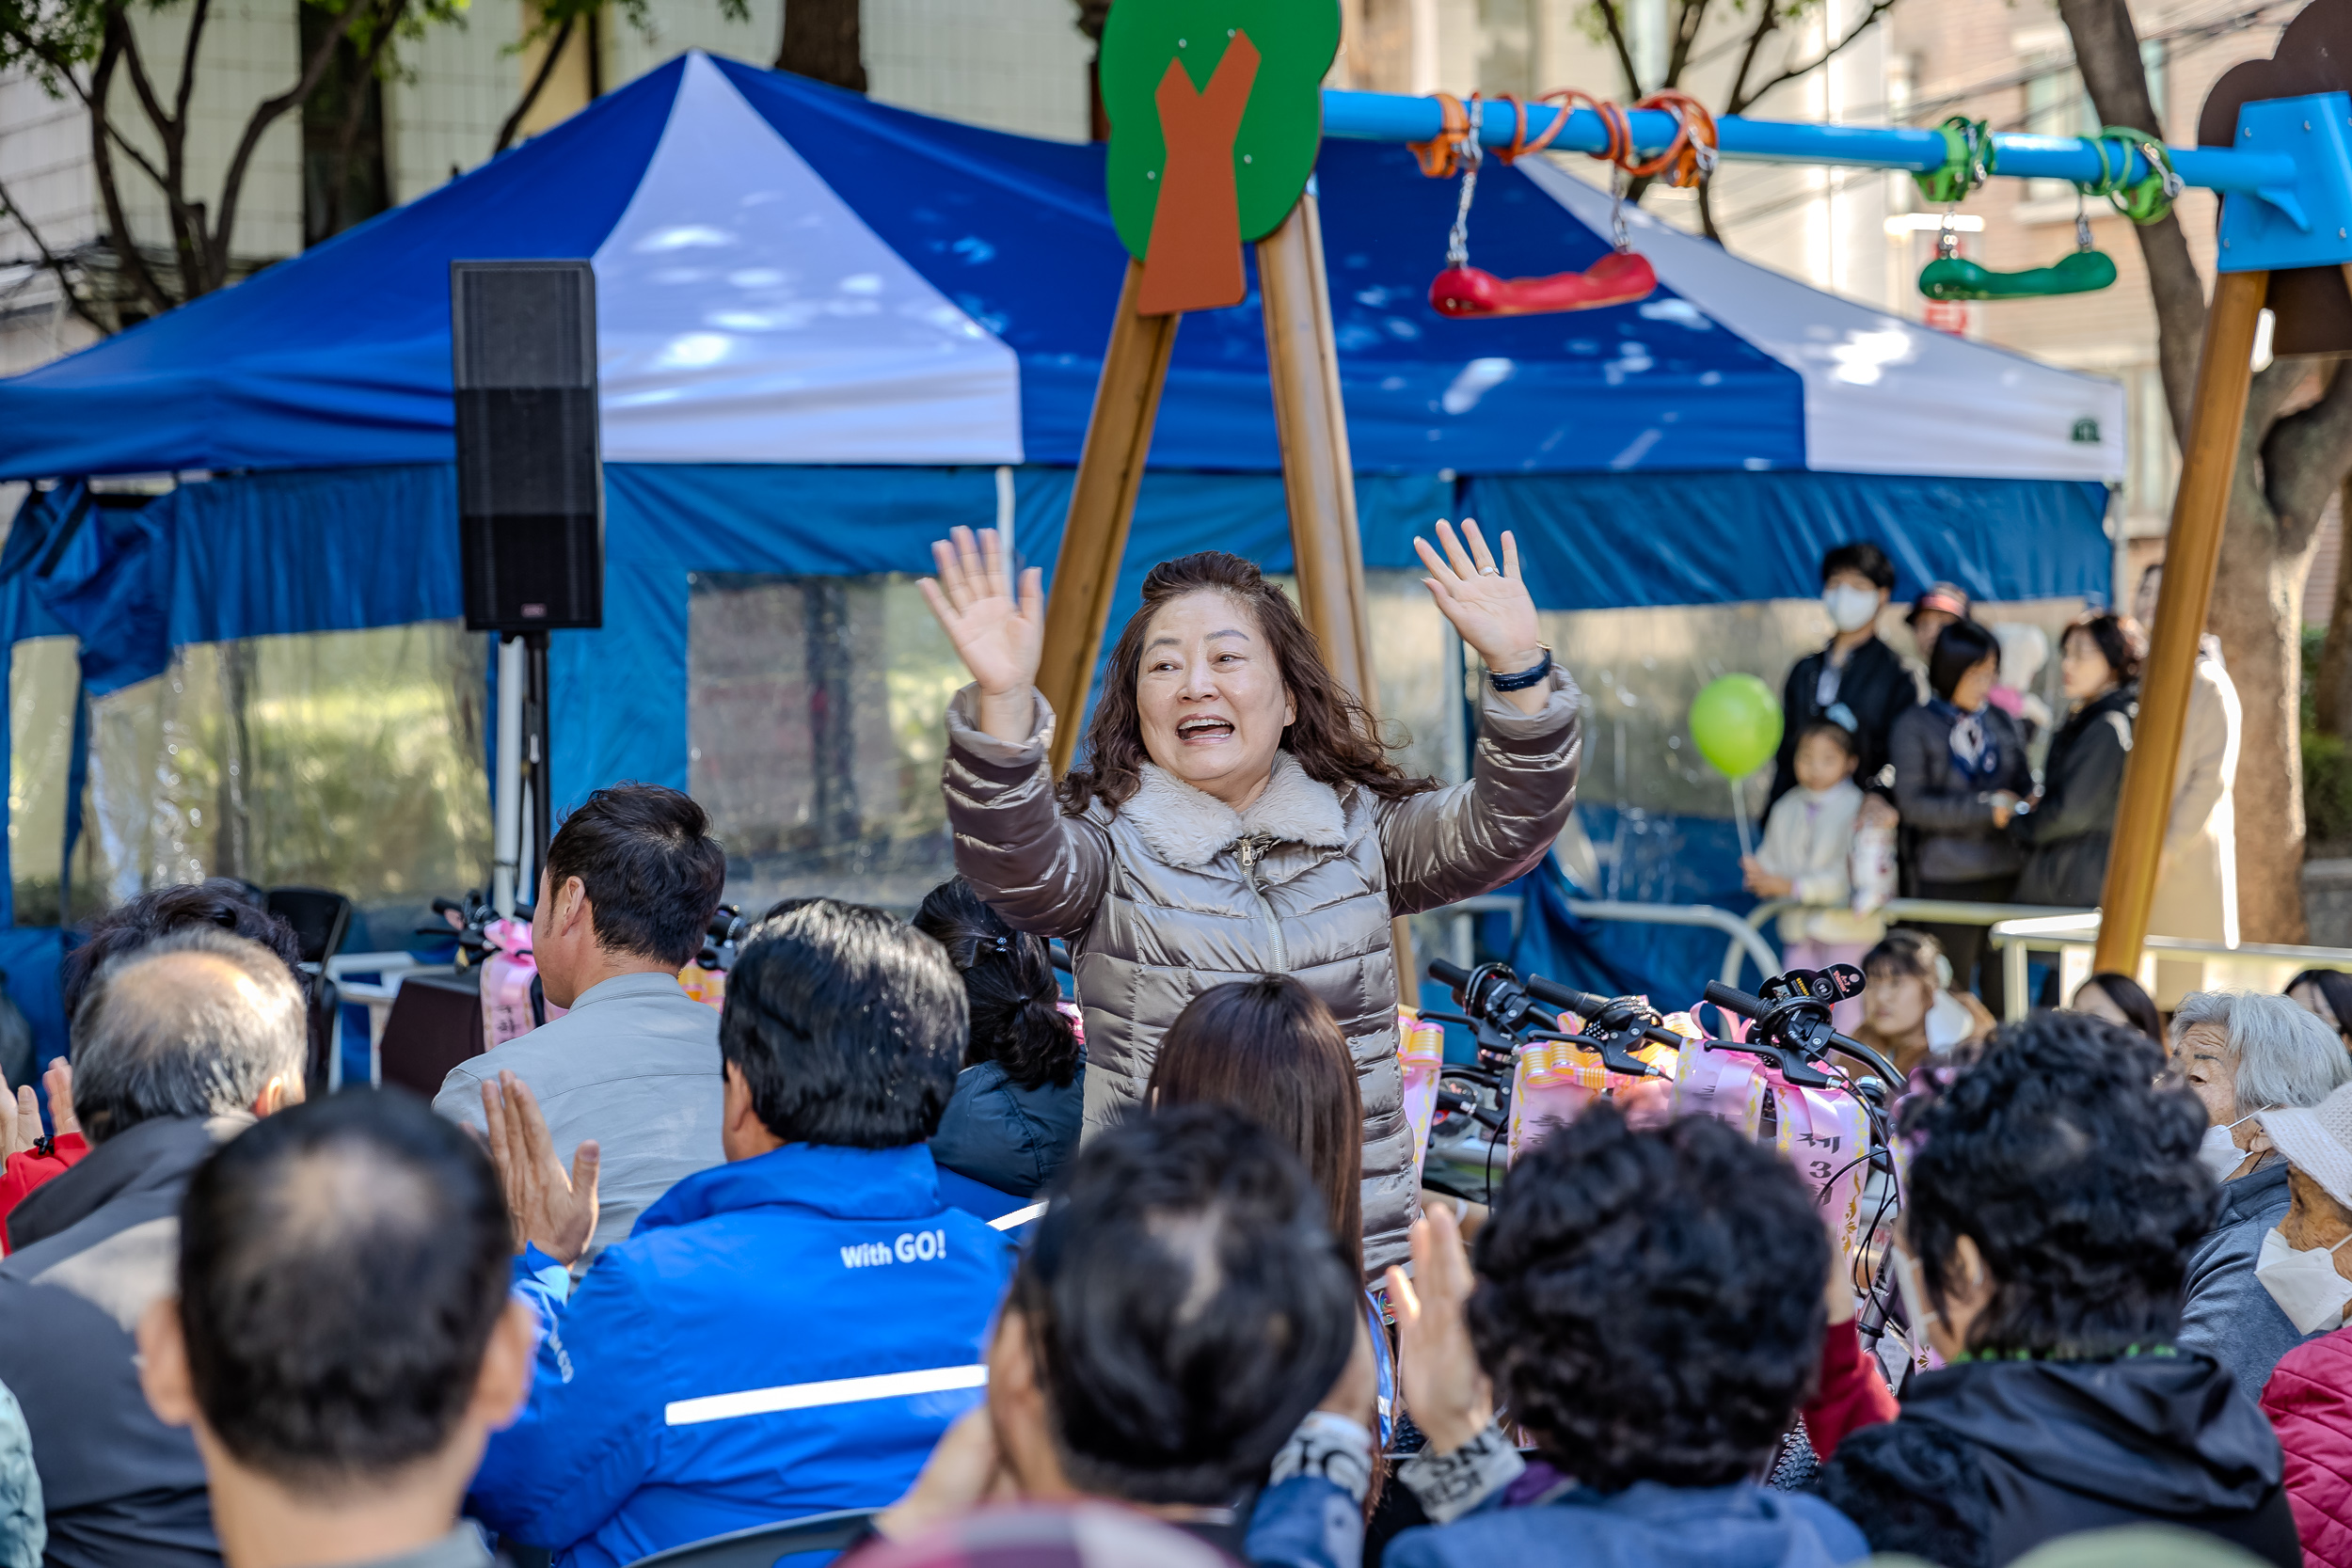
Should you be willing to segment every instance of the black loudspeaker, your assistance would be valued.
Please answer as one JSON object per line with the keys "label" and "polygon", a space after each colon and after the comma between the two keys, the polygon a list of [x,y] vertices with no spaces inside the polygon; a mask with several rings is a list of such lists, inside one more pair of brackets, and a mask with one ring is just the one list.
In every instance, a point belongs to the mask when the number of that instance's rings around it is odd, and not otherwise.
{"label": "black loudspeaker", "polygon": [[459,261],[451,263],[452,328],[462,571],[468,628],[515,634],[600,626],[603,585],[603,517],[599,442],[595,277],[588,261]]}

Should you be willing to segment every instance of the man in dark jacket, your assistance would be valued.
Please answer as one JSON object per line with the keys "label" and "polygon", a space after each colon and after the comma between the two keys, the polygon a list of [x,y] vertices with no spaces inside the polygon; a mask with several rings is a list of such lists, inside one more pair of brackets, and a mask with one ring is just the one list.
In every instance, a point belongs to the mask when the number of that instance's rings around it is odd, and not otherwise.
{"label": "man in dark jacket", "polygon": [[1797,742],[1808,726],[1823,719],[1836,723],[1855,736],[1859,759],[1854,779],[1866,790],[1884,787],[1881,776],[1888,761],[1888,738],[1896,720],[1917,704],[1916,685],[1899,656],[1875,633],[1878,616],[1889,601],[1896,578],[1893,565],[1882,548],[1868,542],[1853,542],[1831,548],[1821,562],[1822,602],[1833,622],[1834,637],[1823,649],[1798,661],[1788,676],[1783,697],[1784,727],[1771,795],[1774,801],[1795,785],[1794,761]]}
{"label": "man in dark jacket", "polygon": [[8,1219],[14,1250],[0,1268],[0,1381],[19,1396],[32,1434],[47,1511],[51,1568],[215,1568],[219,1561],[204,1471],[189,1434],[157,1420],[138,1385],[134,1331],[147,1307],[171,1292],[180,1201],[193,1171],[221,1141],[303,1096],[307,1019],[304,999],[277,955],[212,927],[196,927],[111,960],[99,971],[75,1019],[73,1106],[93,1147],[83,1162],[29,1196]]}
{"label": "man in dark jacket", "polygon": [[1894,1261],[1911,1316],[1948,1365],[1913,1380],[1895,1420],[1816,1437],[1833,1451],[1820,1481],[1823,1496],[1857,1523],[1878,1553],[1914,1553],[1951,1568],[2000,1568],[2055,1536],[2151,1522],[2215,1535],[2283,1568],[2302,1563],[2278,1440],[2258,1406],[2211,1356],[2175,1349],[2186,1258],[2213,1214],[2214,1180],[2196,1156],[2207,1122],[2203,1107],[2183,1088],[2156,1086],[2163,1063],[2153,1041],[2086,1015],[2043,1012],[1996,1034],[1981,1057],[1916,1115],[1902,1254]]}

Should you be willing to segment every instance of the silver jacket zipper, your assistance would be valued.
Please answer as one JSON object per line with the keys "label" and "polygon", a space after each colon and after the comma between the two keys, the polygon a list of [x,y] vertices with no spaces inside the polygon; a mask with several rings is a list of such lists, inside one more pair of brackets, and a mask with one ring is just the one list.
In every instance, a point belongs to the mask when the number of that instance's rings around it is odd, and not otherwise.
{"label": "silver jacket zipper", "polygon": [[1244,877],[1265,917],[1270,929],[1273,964],[1269,973],[1287,974],[1290,968],[1281,924],[1258,878],[1257,863],[1261,855],[1277,841],[1270,835],[1260,834],[1247,836],[1237,841],[1236,850]]}

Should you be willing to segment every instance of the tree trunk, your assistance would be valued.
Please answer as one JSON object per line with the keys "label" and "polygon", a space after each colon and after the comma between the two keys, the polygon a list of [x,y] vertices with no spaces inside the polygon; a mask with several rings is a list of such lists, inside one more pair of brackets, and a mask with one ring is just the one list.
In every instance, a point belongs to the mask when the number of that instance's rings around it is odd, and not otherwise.
{"label": "tree trunk", "polygon": [[2352,480],[2341,488],[2339,503],[2339,561],[2327,632],[2314,682],[2314,727],[2335,736],[2352,738],[2352,554],[2344,553],[2352,544],[2352,532],[2346,532],[2346,520],[2352,518]]}
{"label": "tree trunk", "polygon": [[863,94],[868,84],[862,59],[859,0],[786,0],[782,42],[774,67]]}

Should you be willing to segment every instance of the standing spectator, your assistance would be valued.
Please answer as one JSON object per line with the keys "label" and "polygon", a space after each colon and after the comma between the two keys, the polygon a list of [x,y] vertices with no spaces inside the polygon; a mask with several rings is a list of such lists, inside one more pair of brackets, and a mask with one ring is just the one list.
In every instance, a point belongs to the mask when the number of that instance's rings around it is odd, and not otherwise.
{"label": "standing spectator", "polygon": [[977,1402],[988,1330],[1012,1263],[1008,1241],[970,1213],[942,1206],[928,1144],[951,1093],[967,1030],[964,989],[940,945],[880,911],[820,898],[781,904],[751,930],[730,974],[719,1035],[725,1096],[720,1132],[727,1163],[683,1178],[644,1212],[631,1236],[606,1248],[564,1304],[565,1272],[596,1228],[597,1143],[579,1146],[570,1180],[531,1089],[510,1073],[482,1090],[491,1146],[531,1250],[521,1263],[548,1322],[528,1405],[513,1426],[494,1436],[471,1490],[471,1513],[506,1535],[556,1551],[558,1564],[607,1568],[726,1531],[836,1509],[884,1506],[903,1492],[951,1419]]}
{"label": "standing spectator", "polygon": [[[2239,937],[2236,882],[2233,784],[2243,728],[2242,705],[2222,659],[2218,639],[2206,632],[2200,639],[2149,928],[2154,934],[2238,944]],[[2166,1006],[2197,983],[2196,963],[2157,959],[2157,1002]],[[2152,627],[2163,576],[2161,562],[2144,572],[2136,599],[2135,615],[2142,626]]]}
{"label": "standing spectator", "polygon": [[[1861,1530],[1816,1496],[1765,1490],[1752,1479],[1769,1463],[1812,1379],[1825,1326],[1822,1289],[1832,1253],[1811,1194],[1788,1163],[1718,1120],[1693,1117],[1652,1132],[1632,1132],[1611,1105],[1597,1105],[1515,1164],[1477,1246],[1475,1280],[1447,1215],[1433,1212],[1415,1228],[1415,1278],[1393,1270],[1407,1408],[1429,1440],[1397,1473],[1438,1528],[1401,1533],[1384,1559],[1395,1568],[1601,1568],[1605,1565],[1686,1563],[1729,1568],[1833,1568],[1866,1555]],[[1529,1467],[1498,1420],[1499,1408],[1532,1441],[1539,1461]]]}
{"label": "standing spectator", "polygon": [[72,1069],[68,1056],[53,1058],[42,1077],[55,1132],[43,1134],[40,1107],[30,1085],[20,1085],[11,1097],[0,1080],[0,1143],[5,1143],[5,1167],[0,1169],[0,1257],[9,1250],[5,1226],[6,1218],[35,1189],[67,1171],[87,1154],[89,1147],[72,1110]]}
{"label": "standing spectator", "polygon": [[31,1431],[45,1500],[51,1568],[213,1568],[220,1561],[202,1466],[190,1438],[158,1421],[139,1388],[132,1327],[151,1303],[168,1294],[180,1200],[193,1172],[221,1141],[303,1097],[308,1025],[306,1002],[277,954],[209,926],[195,926],[108,960],[90,980],[74,1022],[72,1100],[92,1150],[79,1164],[26,1197],[8,1221],[14,1249],[0,1269],[0,1380],[17,1395]]}
{"label": "standing spectator", "polygon": [[1998,1568],[2058,1535],[2137,1523],[2167,1524],[2227,1540],[2282,1568],[2301,1568],[2277,1439],[2256,1404],[2207,1354],[2164,1354],[2175,1339],[2188,1255],[2213,1211],[2213,1181],[2195,1158],[2205,1117],[2191,1095],[2156,1083],[2163,1059],[2152,1044],[2109,1023],[2047,1011],[1996,1032],[1980,1056],[1915,1115],[1904,1227],[1893,1262],[1913,1322],[1947,1364],[1913,1378],[1895,1419],[1844,1431],[1826,1418],[1877,1374],[1867,1357],[1830,1356],[1805,1423],[1823,1464],[1820,1493],[1859,1525],[1876,1552],[1915,1554],[1944,1564]]}
{"label": "standing spectator", "polygon": [[2306,1008],[2346,1041],[2347,1048],[2352,1050],[2352,975],[2340,971],[2312,969],[2300,972],[2289,981],[2283,992],[2298,1005]]}
{"label": "standing spectator", "polygon": [[535,1324],[529,1308],[508,1297],[512,1236],[500,1180],[478,1143],[404,1091],[343,1094],[275,1117],[225,1146],[196,1172],[183,1205],[177,1250],[177,1292],[150,1307],[139,1326],[142,1384],[159,1419],[192,1431],[210,1480],[212,1512],[228,1568],[365,1562],[374,1568],[490,1568],[478,1530],[458,1519],[459,1503],[491,1431],[511,1419],[530,1386]]}
{"label": "standing spectator", "polygon": [[2283,1355],[2262,1392],[2262,1402],[2279,1433],[2285,1459],[2285,1481],[2309,1568],[2352,1568],[2352,1328],[2342,1327],[2344,1301],[2352,1295],[2352,1254],[2343,1244],[2352,1238],[2352,1086],[2338,1089],[2317,1107],[2264,1113],[2261,1126],[2289,1166],[2292,1202],[2278,1225],[2264,1240],[2264,1283],[2282,1308],[2302,1315],[2301,1326],[2320,1332]]}
{"label": "standing spectator", "polygon": [[2114,972],[2098,972],[2088,977],[2075,992],[2069,1005],[2070,1008],[2133,1030],[2162,1046],[2166,1037],[2162,1018],[2146,991],[2132,977]]}
{"label": "standing spectator", "polygon": [[722,1162],[719,1014],[686,992],[676,974],[700,950],[724,885],[724,856],[703,808],[684,793],[660,785],[626,784],[596,791],[566,818],[549,846],[532,917],[532,951],[547,999],[565,1015],[453,1069],[433,1103],[441,1114],[483,1131],[482,1086],[508,1070],[532,1087],[565,1160],[584,1140],[596,1139],[604,1155],[600,1222],[588,1257],[628,1236],[638,1216],[680,1179]]}
{"label": "standing spectator", "polygon": [[1889,738],[1896,720],[1916,704],[1915,689],[1899,656],[1876,633],[1877,621],[1889,600],[1896,578],[1892,563],[1877,545],[1864,541],[1836,546],[1825,553],[1821,563],[1822,603],[1834,628],[1827,646],[1799,660],[1788,675],[1783,695],[1784,729],[1770,798],[1774,800],[1797,786],[1796,750],[1804,731],[1823,720],[1839,725],[1856,737],[1857,781],[1865,789],[1881,787],[1881,774],[1887,762]]}
{"label": "standing spectator", "polygon": [[1947,1055],[1962,1043],[1991,1034],[1996,1021],[1972,994],[1954,990],[1952,969],[1933,936],[1922,931],[1897,928],[1867,953],[1860,964],[1866,978],[1863,1022],[1851,1032],[1857,1039],[1880,1052],[1904,1075],[1931,1058]]}
{"label": "standing spectator", "polygon": [[14,1395],[0,1385],[0,1568],[41,1568],[47,1537],[40,1482],[25,1418]]}
{"label": "standing spectator", "polygon": [[914,919],[914,927],[941,943],[962,976],[970,1009],[970,1037],[955,1089],[930,1146],[940,1168],[1013,1199],[1030,1199],[1050,1182],[1076,1146],[1083,1115],[1084,1052],[1072,1020],[1062,1009],[1047,942],[1012,930],[959,876],[930,891]]}
{"label": "standing spectator", "polygon": [[2045,763],[2043,785],[2030,810],[2012,819],[2011,833],[2027,853],[2014,894],[2017,902],[2088,909],[2099,906],[2103,894],[2110,837],[2135,722],[2145,639],[2136,622],[2100,611],[2078,619],[2063,636],[2060,645],[2063,689],[2074,707],[2054,738]]}
{"label": "standing spectator", "polygon": [[2261,1114],[2276,1109],[2314,1106],[2352,1078],[2352,1058],[2318,1021],[2285,998],[2251,992],[2205,991],[2184,996],[2171,1021],[2171,1067],[2205,1107],[2210,1119],[2199,1155],[2222,1188],[2219,1209],[2211,1226],[2190,1251],[2178,1343],[2220,1360],[2249,1397],[2257,1397],[2273,1366],[2302,1336],[2264,1291],[2256,1276],[2266,1236],[2289,1206],[2288,1166],[2261,1135]]}
{"label": "standing spectator", "polygon": [[1966,591],[1954,584],[1938,580],[1917,595],[1904,619],[1912,631],[1917,657],[1922,668],[1931,668],[1933,650],[1943,631],[1954,623],[1973,621],[1973,606]]}
{"label": "standing spectator", "polygon": [[1262,1130],[1223,1106],[1188,1105],[1155,1114],[1101,1135],[1081,1150],[1022,1258],[989,1344],[986,1410],[957,1424],[909,1495],[876,1521],[882,1535],[904,1540],[1006,1495],[1037,1503],[1110,1498],[1169,1520],[1236,1558],[1291,1568],[1357,1568],[1373,1453],[1369,1365],[1353,1256],[1324,1225],[1326,1203],[1295,1159]]}
{"label": "standing spectator", "polygon": [[[1855,913],[1855,888],[1851,869],[1857,824],[1867,799],[1853,781],[1859,756],[1857,738],[1840,723],[1819,720],[1800,737],[1796,758],[1797,787],[1772,805],[1758,853],[1742,861],[1747,890],[1761,898],[1794,898],[1800,906],[1779,916],[1785,968],[1819,970],[1834,963],[1857,964],[1884,933],[1884,922],[1875,914]],[[1860,997],[1836,1004],[1836,1027],[1851,1033],[1864,1016]]]}
{"label": "standing spectator", "polygon": [[[1929,664],[1933,701],[1907,712],[1897,723],[1892,743],[1896,802],[1911,839],[1915,890],[1920,898],[1994,904],[2010,902],[2024,858],[2006,832],[2030,779],[2023,740],[2010,717],[1987,702],[1998,662],[1992,634],[1972,621],[1960,621],[1941,630]],[[1950,960],[1957,985],[1981,995],[1996,1017],[2003,1011],[1999,963],[1979,961],[1989,951],[1982,924],[1925,922]]]}

